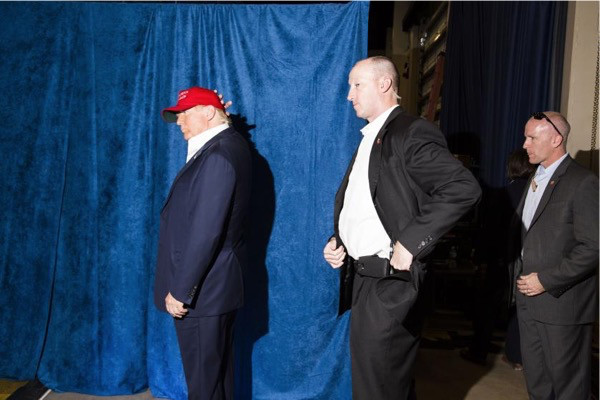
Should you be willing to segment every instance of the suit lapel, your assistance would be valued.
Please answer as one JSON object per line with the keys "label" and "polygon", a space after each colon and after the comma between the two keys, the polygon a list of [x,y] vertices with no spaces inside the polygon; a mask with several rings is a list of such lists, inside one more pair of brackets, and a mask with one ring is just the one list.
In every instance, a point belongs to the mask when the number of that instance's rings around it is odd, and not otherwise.
{"label": "suit lapel", "polygon": [[161,209],[161,213],[168,203],[172,195],[175,186],[178,181],[181,177],[195,162],[202,154],[219,140],[223,138],[232,128],[228,128],[218,134],[202,146],[190,159],[182,168],[178,173],[173,181],[168,195]]}
{"label": "suit lapel", "polygon": [[558,167],[550,179],[541,198],[531,222],[529,229],[533,226],[544,210],[548,203],[550,199],[555,188],[560,180],[562,176],[566,171],[571,161],[571,159],[568,155]]}
{"label": "suit lapel", "polygon": [[396,107],[390,114],[375,138],[371,151],[369,160],[368,177],[371,195],[374,200],[380,172],[382,153],[382,146],[384,137],[387,132],[387,128],[389,124],[396,116],[402,112],[401,107]]}

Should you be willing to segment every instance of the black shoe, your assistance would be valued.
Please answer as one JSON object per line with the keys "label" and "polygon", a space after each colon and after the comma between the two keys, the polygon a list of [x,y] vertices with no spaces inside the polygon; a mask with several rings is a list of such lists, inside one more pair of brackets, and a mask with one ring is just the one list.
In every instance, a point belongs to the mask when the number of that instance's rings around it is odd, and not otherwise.
{"label": "black shoe", "polygon": [[481,355],[473,352],[469,349],[462,349],[459,353],[460,357],[468,361],[482,366],[486,366],[486,358],[488,358],[484,355]]}
{"label": "black shoe", "polygon": [[34,379],[18,389],[5,400],[38,400],[46,395],[50,390],[46,387],[36,378]]}

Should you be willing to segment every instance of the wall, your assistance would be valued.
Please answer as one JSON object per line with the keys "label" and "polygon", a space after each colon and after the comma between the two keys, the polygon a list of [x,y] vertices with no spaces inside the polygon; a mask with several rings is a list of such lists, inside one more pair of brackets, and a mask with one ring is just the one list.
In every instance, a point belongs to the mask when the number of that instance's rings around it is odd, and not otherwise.
{"label": "wall", "polygon": [[[569,2],[566,38],[565,42],[564,69],[562,92],[561,111],[568,119],[572,127],[567,146],[569,153],[584,165],[589,166],[598,174],[598,150],[590,151],[592,138],[592,124],[594,109],[598,107],[597,97],[594,103],[599,31],[599,7],[598,2]],[[595,132],[597,137],[598,130],[596,126]]]}

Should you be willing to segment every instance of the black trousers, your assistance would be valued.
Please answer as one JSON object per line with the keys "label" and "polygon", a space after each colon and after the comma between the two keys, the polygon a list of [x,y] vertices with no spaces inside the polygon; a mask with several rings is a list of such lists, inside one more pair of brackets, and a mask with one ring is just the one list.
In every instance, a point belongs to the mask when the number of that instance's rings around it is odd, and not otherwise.
{"label": "black trousers", "polygon": [[523,364],[522,360],[520,344],[520,338],[518,322],[516,312],[516,306],[512,306],[509,310],[509,317],[506,334],[505,347],[505,353],[507,358],[510,362],[514,363]]}
{"label": "black trousers", "polygon": [[182,360],[188,391],[188,400],[226,400],[233,399],[233,371],[234,367],[233,354],[233,328],[236,311],[220,315],[195,318],[185,317],[181,319],[175,319],[175,324]]}
{"label": "black trousers", "polygon": [[419,344],[423,313],[418,302],[418,289],[424,273],[419,267],[412,270],[413,279],[410,283],[393,277],[375,278],[355,276],[351,314],[350,340],[353,400],[403,400],[415,398],[413,372]]}
{"label": "black trousers", "polygon": [[592,324],[572,325],[556,325],[546,324],[533,319],[530,314],[522,294],[517,293],[517,309],[521,342],[521,348],[525,378],[530,400],[589,400],[591,392],[591,360]]}
{"label": "black trousers", "polygon": [[492,340],[494,328],[505,305],[505,295],[508,285],[507,266],[503,263],[496,260],[490,262],[485,275],[485,280],[481,291],[479,294],[473,322],[474,334],[473,341],[469,347],[471,352],[485,359],[489,352],[489,348]]}

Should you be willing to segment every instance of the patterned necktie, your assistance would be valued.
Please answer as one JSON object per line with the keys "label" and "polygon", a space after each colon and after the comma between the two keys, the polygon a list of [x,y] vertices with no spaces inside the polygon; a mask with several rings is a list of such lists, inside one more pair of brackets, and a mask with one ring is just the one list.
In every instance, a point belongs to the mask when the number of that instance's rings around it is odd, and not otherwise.
{"label": "patterned necktie", "polygon": [[532,179],[531,184],[532,191],[535,192],[537,189],[538,185],[535,180],[536,179]]}

